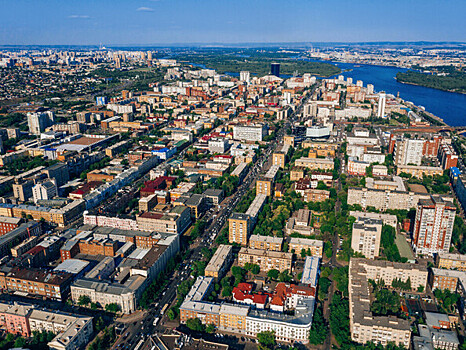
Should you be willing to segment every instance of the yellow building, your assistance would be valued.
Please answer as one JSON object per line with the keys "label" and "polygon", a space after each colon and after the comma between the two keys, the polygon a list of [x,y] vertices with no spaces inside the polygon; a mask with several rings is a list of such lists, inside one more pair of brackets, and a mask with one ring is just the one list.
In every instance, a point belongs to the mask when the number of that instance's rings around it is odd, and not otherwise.
{"label": "yellow building", "polygon": [[297,181],[303,178],[304,178],[305,173],[303,168],[299,168],[295,167],[290,171],[290,181]]}
{"label": "yellow building", "polygon": [[443,253],[439,253],[437,257],[437,265],[440,269],[441,268],[453,270],[466,271],[466,255],[458,254]]}
{"label": "yellow building", "polygon": [[241,213],[232,213],[229,219],[229,243],[237,243],[246,246],[248,241],[248,237],[251,229],[251,220],[249,215]]}
{"label": "yellow building", "polygon": [[283,242],[283,238],[279,237],[268,236],[256,235],[251,235],[250,239],[249,240],[249,248],[258,249],[262,249],[274,251],[281,251]]}
{"label": "yellow building", "polygon": [[229,331],[233,331],[240,332],[246,330],[246,318],[248,314],[249,310],[248,306],[233,305],[223,303],[220,308],[219,327],[220,330]]}
{"label": "yellow building", "polygon": [[268,196],[272,196],[273,186],[273,181],[269,178],[261,177],[257,179],[256,184],[256,194],[264,194]]}
{"label": "yellow building", "polygon": [[280,252],[264,250],[264,249],[241,248],[241,249],[238,255],[238,264],[243,267],[246,263],[259,265],[261,271],[266,272],[272,269],[282,271],[286,270],[291,271],[292,267],[292,260],[293,254],[291,253]]}
{"label": "yellow building", "polygon": [[286,157],[285,153],[281,152],[274,152],[272,155],[272,156],[273,165],[280,166],[278,167],[284,168],[285,166]]}
{"label": "yellow building", "polygon": [[286,135],[284,137],[284,144],[287,145],[292,146],[290,147],[295,147],[295,140],[294,136]]}
{"label": "yellow building", "polygon": [[302,238],[291,238],[289,244],[289,252],[294,251],[297,256],[299,257],[302,250],[306,251],[306,252],[310,251],[311,256],[323,257],[323,249],[324,245],[323,241],[319,240],[310,239]]}

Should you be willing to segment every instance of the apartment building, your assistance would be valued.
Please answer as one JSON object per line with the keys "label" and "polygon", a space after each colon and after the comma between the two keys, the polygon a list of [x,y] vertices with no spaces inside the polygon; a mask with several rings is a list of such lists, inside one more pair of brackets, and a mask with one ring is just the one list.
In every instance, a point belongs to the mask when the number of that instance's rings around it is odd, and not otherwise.
{"label": "apartment building", "polygon": [[0,216],[0,236],[2,236],[15,229],[19,227],[20,223],[22,222],[22,218],[17,218]]}
{"label": "apartment building", "polygon": [[352,230],[352,234],[351,247],[354,251],[362,254],[369,259],[373,259],[379,256],[380,245],[383,220],[364,218],[360,218],[355,222],[353,223]]}
{"label": "apartment building", "polygon": [[371,165],[369,164],[371,163],[362,161],[352,158],[351,157],[348,161],[347,166],[347,171],[349,175],[364,176],[366,175],[366,169]]}
{"label": "apartment building", "polygon": [[428,176],[443,175],[443,169],[440,167],[423,166],[407,165],[400,165],[398,166],[397,167],[397,175],[398,175],[402,173],[408,174],[414,177],[421,179],[425,176]]}
{"label": "apartment building", "polygon": [[436,253],[448,253],[450,248],[454,223],[456,212],[456,208],[453,204],[452,199],[435,195],[433,195],[426,199],[420,199],[417,206],[413,234],[413,247],[417,255],[432,255]]}
{"label": "apartment building", "polygon": [[249,248],[258,249],[263,249],[273,251],[281,251],[282,246],[283,242],[283,238],[279,237],[268,236],[256,235],[251,235],[249,239]]}
{"label": "apartment building", "polygon": [[183,233],[191,223],[191,211],[189,207],[179,205],[172,208],[168,211],[160,212],[146,212],[138,216],[136,219],[139,229],[145,231],[178,234]]}
{"label": "apartment building", "polygon": [[308,156],[309,158],[326,157],[330,158],[334,158],[337,150],[338,148],[338,144],[334,143],[326,142],[319,142],[308,140],[304,141],[303,140],[302,146],[304,149],[309,148],[310,150]]}
{"label": "apartment building", "polygon": [[213,287],[214,277],[207,277],[199,276],[180,307],[180,322],[184,323],[191,318],[198,318],[205,324],[212,324],[219,328],[220,322],[220,305],[216,303],[210,303],[203,301],[204,297],[209,294]]}
{"label": "apartment building", "polygon": [[283,169],[285,166],[286,155],[284,152],[278,151],[280,152],[273,152],[272,155],[272,164],[279,167]]}
{"label": "apartment building", "polygon": [[332,159],[322,158],[307,158],[303,157],[298,159],[295,162],[295,166],[300,167],[307,168],[313,170],[320,170],[329,171],[333,170],[334,166],[334,162]]}
{"label": "apartment building", "polygon": [[16,334],[20,334],[25,337],[31,337],[33,332],[51,332],[58,335],[47,344],[51,349],[58,350],[73,350],[78,349],[88,344],[93,333],[93,326],[92,317],[81,316],[48,309],[37,308],[33,305],[24,303],[6,303],[2,302],[0,305],[0,328],[4,330],[8,333]]}
{"label": "apartment building", "polygon": [[418,200],[429,198],[429,194],[403,191],[399,191],[383,190],[363,188],[348,188],[348,198],[347,200],[349,205],[358,204],[365,208],[371,206],[379,210],[396,209],[401,209],[408,210],[417,207]]}
{"label": "apartment building", "polygon": [[230,245],[219,245],[219,246],[210,260],[205,269],[205,277],[213,277],[219,279],[221,279],[227,271],[232,261],[233,256],[232,249],[233,247]]}
{"label": "apartment building", "polygon": [[293,254],[289,253],[270,251],[262,249],[242,248],[241,249],[238,255],[238,265],[243,266],[247,263],[260,265],[260,270],[266,272],[272,269],[282,271],[286,270],[291,271],[292,267],[292,260]]}
{"label": "apartment building", "polygon": [[283,140],[285,145],[289,145],[290,147],[294,147],[295,145],[295,137],[293,136],[288,135],[284,135]]}
{"label": "apartment building", "polygon": [[325,190],[313,189],[307,189],[303,191],[303,201],[308,202],[321,202],[326,200],[330,198],[330,191]]}
{"label": "apartment building", "polygon": [[267,134],[267,126],[263,124],[259,124],[257,125],[253,125],[247,126],[237,125],[233,127],[233,139],[236,140],[253,141],[251,142],[259,141],[263,141],[263,139]]}
{"label": "apartment building", "polygon": [[351,258],[349,269],[349,282],[348,286],[349,296],[349,311],[351,340],[357,343],[364,344],[368,342],[385,345],[385,346],[390,342],[409,348],[410,344],[411,330],[409,321],[392,316],[377,316],[373,315],[370,309],[371,305],[371,299],[369,293],[369,279],[376,281],[383,280],[386,286],[391,286],[392,282],[395,278],[405,281],[409,278],[411,282],[412,289],[415,290],[420,286],[426,287],[428,274],[427,268],[413,264],[407,264],[357,258]]}
{"label": "apartment building", "polygon": [[461,287],[463,290],[466,286],[466,272],[462,271],[452,270],[448,270],[436,268],[432,268],[430,277],[429,275],[429,280],[432,290],[438,289],[443,290],[447,289],[454,293],[458,292],[458,287]]}
{"label": "apartment building", "polygon": [[271,196],[273,192],[273,180],[269,178],[263,177],[259,177],[256,181],[256,194],[263,194],[267,196]]}
{"label": "apartment building", "polygon": [[295,167],[291,169],[290,174],[290,181],[297,181],[303,178],[304,178],[305,173],[303,168],[302,168]]}
{"label": "apartment building", "polygon": [[439,268],[441,268],[453,270],[466,271],[466,255],[460,254],[456,254],[446,253],[440,252],[437,256],[437,260],[436,260],[438,269]]}
{"label": "apartment building", "polygon": [[247,244],[249,235],[252,228],[252,224],[250,216],[246,214],[240,213],[232,213],[228,221],[229,223],[229,243],[237,243],[246,246]]}
{"label": "apartment building", "polygon": [[306,253],[310,253],[310,255],[322,258],[323,254],[324,242],[320,240],[311,239],[295,237],[291,237],[289,241],[288,247],[290,252],[294,252],[299,257],[302,250],[306,251]]}
{"label": "apartment building", "polygon": [[423,153],[425,140],[407,139],[401,139],[396,141],[394,149],[394,163],[398,166],[409,165],[413,165],[420,166],[421,164]]}
{"label": "apartment building", "polygon": [[0,286],[1,288],[10,292],[23,292],[35,296],[41,296],[45,298],[61,301],[64,300],[69,291],[70,285],[73,277],[72,274],[60,272],[56,272],[40,269],[14,267],[6,272],[0,272]]}
{"label": "apartment building", "polygon": [[79,240],[78,242],[79,252],[83,254],[94,255],[99,255],[113,257],[118,249],[118,242],[107,239],[98,240],[91,237],[87,237],[89,238]]}
{"label": "apartment building", "polygon": [[355,217],[357,221],[360,219],[366,219],[364,218],[380,220],[382,221],[384,225],[387,225],[391,226],[396,229],[397,225],[397,219],[396,215],[380,213],[365,212],[359,211],[350,211],[349,216],[351,216]]}

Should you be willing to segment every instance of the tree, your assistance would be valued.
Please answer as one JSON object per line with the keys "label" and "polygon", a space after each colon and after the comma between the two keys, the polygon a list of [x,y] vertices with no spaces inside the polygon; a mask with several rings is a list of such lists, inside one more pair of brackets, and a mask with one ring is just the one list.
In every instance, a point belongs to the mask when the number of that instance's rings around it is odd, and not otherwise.
{"label": "tree", "polygon": [[121,310],[121,309],[119,305],[115,303],[112,303],[105,305],[105,310],[109,312],[113,312],[115,313]]}
{"label": "tree", "polygon": [[15,348],[23,348],[25,345],[26,347],[27,341],[22,337],[20,337],[16,339],[14,345]]}
{"label": "tree", "polygon": [[170,308],[167,312],[167,316],[170,320],[174,320],[176,317],[176,313],[173,308]]}
{"label": "tree", "polygon": [[223,287],[221,295],[224,297],[228,297],[232,296],[232,293],[233,287],[228,285],[228,286]]}
{"label": "tree", "polygon": [[275,280],[277,280],[279,276],[280,272],[279,271],[275,269],[272,269],[268,271],[267,275],[270,279]]}
{"label": "tree", "polygon": [[400,297],[396,292],[392,292],[384,288],[379,290],[375,294],[375,299],[371,306],[371,311],[376,314],[385,316],[388,315],[398,315],[400,308]]}
{"label": "tree", "polygon": [[420,285],[417,289],[418,292],[421,293],[424,291],[424,286],[422,285]]}
{"label": "tree", "polygon": [[208,324],[206,327],[206,332],[209,333],[214,333],[215,331],[215,325],[211,324]]}
{"label": "tree", "polygon": [[255,276],[256,275],[260,273],[260,266],[256,264],[255,263],[251,269],[251,274],[252,272]]}
{"label": "tree", "polygon": [[259,348],[264,350],[268,349],[272,349],[276,346],[275,333],[272,331],[264,331],[257,334],[257,338],[260,345]]}
{"label": "tree", "polygon": [[98,333],[99,332],[106,327],[104,321],[100,315],[96,320],[94,317],[95,323],[95,329]]}
{"label": "tree", "polygon": [[322,308],[320,304],[315,311],[311,328],[309,335],[309,339],[310,343],[314,345],[323,344],[327,336],[328,331],[328,327],[325,323],[322,312]]}
{"label": "tree", "polygon": [[85,295],[81,295],[78,299],[78,305],[82,306],[89,305],[91,302],[91,300],[89,296]]}
{"label": "tree", "polygon": [[349,303],[347,299],[343,299],[337,292],[332,298],[332,302],[330,306],[330,326],[332,333],[339,344],[349,343],[350,339],[349,326]]}
{"label": "tree", "polygon": [[205,325],[203,324],[202,323],[199,318],[191,318],[186,321],[186,326],[193,331],[202,332],[205,330]]}
{"label": "tree", "polygon": [[290,282],[292,280],[292,276],[289,274],[288,270],[283,270],[279,275],[279,281],[282,282]]}

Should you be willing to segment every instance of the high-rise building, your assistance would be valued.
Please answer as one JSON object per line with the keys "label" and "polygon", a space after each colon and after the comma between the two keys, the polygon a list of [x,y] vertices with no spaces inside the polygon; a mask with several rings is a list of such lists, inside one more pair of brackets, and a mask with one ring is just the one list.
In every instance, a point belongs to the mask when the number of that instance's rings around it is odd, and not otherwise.
{"label": "high-rise building", "polygon": [[280,75],[280,64],[278,63],[271,63],[271,74],[277,77],[281,76]]}
{"label": "high-rise building", "polygon": [[52,125],[55,121],[54,117],[54,113],[50,111],[45,111],[47,112],[42,112],[28,113],[27,116],[29,130],[32,134],[36,135],[40,135],[46,128]]}
{"label": "high-rise building", "polygon": [[240,81],[243,82],[249,83],[250,81],[250,72],[248,71],[241,71],[240,74]]}
{"label": "high-rise building", "polygon": [[449,253],[456,210],[455,206],[450,198],[443,198],[437,195],[433,195],[427,199],[420,199],[417,206],[413,235],[413,247],[417,255],[432,255],[435,253]]}
{"label": "high-rise building", "polygon": [[36,203],[40,200],[49,200],[53,198],[58,195],[57,184],[56,186],[55,180],[48,180],[41,183],[36,184],[32,189],[33,197],[35,203]]}
{"label": "high-rise building", "polygon": [[232,213],[229,219],[229,243],[237,243],[246,246],[248,241],[249,234],[251,229],[251,219],[248,214],[236,213]]}
{"label": "high-rise building", "polygon": [[385,111],[386,97],[385,93],[380,93],[379,96],[378,106],[378,110],[377,117],[379,118],[383,118],[385,115]]}
{"label": "high-rise building", "polygon": [[405,139],[400,139],[396,141],[394,151],[394,161],[397,166],[406,165],[421,165],[425,140]]}
{"label": "high-rise building", "polygon": [[354,224],[353,222],[352,235],[351,248],[356,252],[363,254],[366,258],[373,259],[379,256],[382,226],[383,222],[379,219],[365,218],[359,218]]}
{"label": "high-rise building", "polygon": [[367,94],[373,94],[374,92],[374,85],[372,84],[368,84],[367,87]]}

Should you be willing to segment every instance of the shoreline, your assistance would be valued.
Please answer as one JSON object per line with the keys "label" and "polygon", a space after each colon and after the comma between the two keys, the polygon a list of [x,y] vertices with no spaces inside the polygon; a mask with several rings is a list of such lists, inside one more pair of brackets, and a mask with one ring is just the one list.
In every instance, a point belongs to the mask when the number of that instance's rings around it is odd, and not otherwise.
{"label": "shoreline", "polygon": [[396,76],[394,77],[397,82],[408,85],[418,86],[432,89],[447,92],[452,93],[456,93],[462,95],[466,95],[466,92],[462,92],[449,90],[445,89],[435,88],[428,86],[414,83],[410,82],[406,82],[401,80],[399,80]]}

